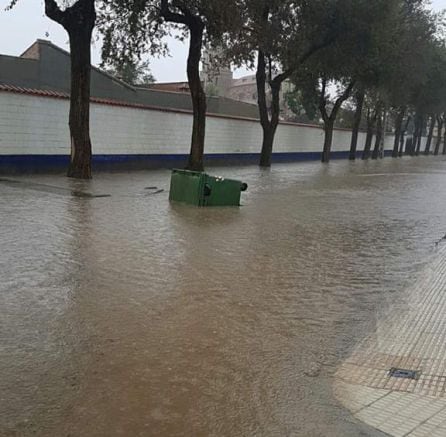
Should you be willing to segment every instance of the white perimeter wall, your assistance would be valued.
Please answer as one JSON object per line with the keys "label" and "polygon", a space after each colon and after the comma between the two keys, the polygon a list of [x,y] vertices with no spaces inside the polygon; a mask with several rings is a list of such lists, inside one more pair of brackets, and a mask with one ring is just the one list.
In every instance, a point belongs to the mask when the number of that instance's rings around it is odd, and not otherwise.
{"label": "white perimeter wall", "polygon": [[[188,114],[96,104],[91,104],[91,134],[94,154],[187,154],[189,150],[192,121],[192,116]],[[65,99],[60,99],[5,92],[0,92],[0,154],[7,155],[34,154],[69,154],[69,136],[68,123],[69,101]],[[259,122],[209,116],[207,120],[206,141],[206,153],[259,153],[261,144],[261,128]],[[321,152],[323,143],[323,129],[285,124],[279,125],[274,146],[274,152]],[[349,151],[351,135],[350,131],[335,130],[332,151]],[[360,133],[358,150],[362,150],[366,134]],[[386,149],[392,149],[393,137],[387,137]]]}

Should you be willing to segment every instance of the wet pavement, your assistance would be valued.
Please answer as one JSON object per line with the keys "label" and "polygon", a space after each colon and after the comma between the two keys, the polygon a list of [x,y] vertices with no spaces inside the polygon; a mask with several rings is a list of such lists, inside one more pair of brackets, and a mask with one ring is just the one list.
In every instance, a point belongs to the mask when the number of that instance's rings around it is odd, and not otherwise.
{"label": "wet pavement", "polygon": [[335,374],[362,341],[381,326],[381,320],[406,309],[411,297],[407,290],[435,256],[435,243],[446,231],[446,159],[421,157],[373,162],[332,162],[328,167],[315,163],[278,165],[268,172],[252,167],[211,169],[211,173],[241,179],[249,184],[248,192],[242,194],[242,208],[201,209],[168,203],[169,172],[164,171],[98,174],[92,182],[73,181],[60,176],[9,177],[0,181],[0,315],[0,436],[375,436],[383,434],[359,421],[337,398],[334,387]]}
{"label": "wet pavement", "polygon": [[352,411],[357,418],[395,437],[446,437],[446,321],[444,316],[446,312],[446,239],[442,239],[423,270],[405,292],[405,308],[389,312],[387,316],[380,319],[375,330],[357,344],[352,352],[338,369],[335,378],[336,395],[339,400]]}

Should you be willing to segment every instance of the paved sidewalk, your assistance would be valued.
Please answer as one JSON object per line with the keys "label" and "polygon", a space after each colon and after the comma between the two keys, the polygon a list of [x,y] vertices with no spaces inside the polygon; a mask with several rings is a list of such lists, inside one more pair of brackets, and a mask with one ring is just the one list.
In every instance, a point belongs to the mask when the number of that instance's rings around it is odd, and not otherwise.
{"label": "paved sidewalk", "polygon": [[[361,342],[346,361],[341,365],[336,374],[335,393],[340,402],[350,409],[357,418],[374,427],[393,436],[430,437],[446,437],[446,244],[442,243],[438,248],[434,261],[424,271],[408,291],[408,308],[403,313],[396,315],[392,312],[383,320],[378,323],[376,331]],[[415,379],[390,376],[389,371],[393,368],[417,371]]]}

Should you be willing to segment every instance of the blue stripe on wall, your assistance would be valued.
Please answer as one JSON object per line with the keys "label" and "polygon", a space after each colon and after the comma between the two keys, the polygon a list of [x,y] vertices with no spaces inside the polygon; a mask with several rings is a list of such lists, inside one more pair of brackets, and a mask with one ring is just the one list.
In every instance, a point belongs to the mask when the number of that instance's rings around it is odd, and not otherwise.
{"label": "blue stripe on wall", "polygon": [[[148,168],[171,168],[175,166],[184,166],[187,161],[188,155],[184,154],[165,154],[141,155],[118,154],[116,155],[93,155],[93,169],[127,169],[137,168],[141,169]],[[69,155],[0,155],[0,173],[7,173],[43,172],[60,171],[64,170],[68,166],[69,160]],[[257,164],[259,160],[259,153],[238,153],[236,154],[209,154],[205,155],[205,163],[208,165],[221,165],[230,164],[234,165]],[[272,161],[276,163],[285,162],[308,161],[321,160],[321,152],[291,152],[289,153],[273,153]],[[349,154],[348,151],[331,152],[331,159],[347,159]],[[386,149],[385,156],[391,156],[391,151]],[[360,158],[362,152],[357,152],[357,157]]]}

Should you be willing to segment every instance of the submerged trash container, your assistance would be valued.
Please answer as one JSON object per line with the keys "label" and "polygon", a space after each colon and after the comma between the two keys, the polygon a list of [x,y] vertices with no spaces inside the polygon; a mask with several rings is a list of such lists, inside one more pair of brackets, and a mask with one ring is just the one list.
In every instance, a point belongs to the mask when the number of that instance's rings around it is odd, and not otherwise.
{"label": "submerged trash container", "polygon": [[197,172],[185,170],[174,169],[172,170],[169,200],[185,203],[198,206],[240,206],[240,201],[241,191],[247,190],[247,184],[236,180],[228,179],[221,177],[210,176],[203,172]]}

